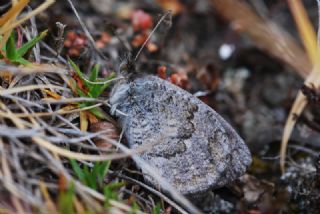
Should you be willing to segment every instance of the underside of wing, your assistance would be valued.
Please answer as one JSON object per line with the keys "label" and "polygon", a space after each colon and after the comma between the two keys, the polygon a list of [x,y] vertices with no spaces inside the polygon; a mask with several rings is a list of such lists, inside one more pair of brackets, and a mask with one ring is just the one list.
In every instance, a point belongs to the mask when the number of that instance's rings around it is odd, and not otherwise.
{"label": "underside of wing", "polygon": [[[216,112],[189,93],[175,86],[168,82],[153,76],[144,76],[133,81],[130,86],[130,91],[126,101],[119,105],[119,109],[128,115],[120,118],[130,147],[135,148],[142,146],[149,146],[146,151],[140,156],[158,170],[157,171],[180,191],[185,194],[189,194],[206,191],[210,187],[218,187],[230,182],[244,173],[247,167],[251,162],[250,154],[246,146],[240,137],[236,133]],[[156,184],[150,176],[145,178],[151,183]]]}

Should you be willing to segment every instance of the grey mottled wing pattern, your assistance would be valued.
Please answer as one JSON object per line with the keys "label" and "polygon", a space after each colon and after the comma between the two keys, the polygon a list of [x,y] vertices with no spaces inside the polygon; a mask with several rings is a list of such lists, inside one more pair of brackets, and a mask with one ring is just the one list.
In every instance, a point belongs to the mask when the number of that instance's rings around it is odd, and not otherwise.
{"label": "grey mottled wing pattern", "polygon": [[[112,104],[120,111],[128,116],[118,115],[126,137],[131,148],[135,148],[142,145],[151,145],[149,149],[140,156],[149,163],[165,178],[183,194],[192,194],[206,191],[210,187],[214,188],[222,186],[243,174],[251,162],[251,156],[247,147],[243,141],[224,119],[208,106],[189,93],[166,81],[154,76],[146,75],[127,83],[122,83],[114,88],[113,94],[110,99]],[[151,183],[156,184],[151,177],[144,177]],[[122,87],[126,87],[126,92],[120,93]]]}

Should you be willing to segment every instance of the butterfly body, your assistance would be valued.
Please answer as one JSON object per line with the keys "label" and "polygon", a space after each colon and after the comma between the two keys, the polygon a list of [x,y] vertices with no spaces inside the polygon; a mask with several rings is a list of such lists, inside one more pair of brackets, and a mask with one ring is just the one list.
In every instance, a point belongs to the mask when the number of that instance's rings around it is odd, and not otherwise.
{"label": "butterfly body", "polygon": [[[151,165],[164,178],[182,193],[188,195],[207,191],[210,188],[215,188],[220,187],[234,180],[243,174],[251,163],[251,155],[246,145],[236,132],[221,116],[208,106],[190,93],[166,81],[155,76],[142,74],[130,80],[125,80],[115,85],[111,94],[110,101],[113,111],[119,119],[120,124],[131,148],[146,147],[146,151],[140,154],[141,158]],[[156,181],[150,176],[145,175],[145,178],[148,182],[156,186]]]}

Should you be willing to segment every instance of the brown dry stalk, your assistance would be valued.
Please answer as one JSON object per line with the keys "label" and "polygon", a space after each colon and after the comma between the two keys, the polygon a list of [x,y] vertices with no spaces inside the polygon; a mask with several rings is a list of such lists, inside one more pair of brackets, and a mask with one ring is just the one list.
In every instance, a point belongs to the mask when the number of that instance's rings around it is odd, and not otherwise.
{"label": "brown dry stalk", "polygon": [[29,2],[29,0],[22,0],[18,1],[13,1],[12,4],[13,2],[11,9],[5,14],[4,14],[0,20],[0,35],[2,35],[3,36],[0,42],[0,47],[3,47],[6,43],[11,33],[14,28],[20,25],[34,16],[45,10],[56,1],[54,0],[47,0],[31,12],[30,12],[19,20],[16,20],[19,15],[23,9]]}
{"label": "brown dry stalk", "polygon": [[[292,106],[285,125],[282,138],[280,152],[280,165],[282,173],[284,173],[285,169],[285,161],[287,148],[289,139],[296,123],[296,115],[300,116],[302,112],[307,104],[307,99],[306,101],[305,97],[301,91],[300,90]],[[317,66],[308,77],[305,82],[305,84],[310,84],[311,82],[314,86],[318,86],[320,85],[319,66]]]}
{"label": "brown dry stalk", "polygon": [[319,60],[318,56],[317,39],[316,34],[314,30],[302,3],[300,0],[287,0],[288,4],[296,24],[298,28],[299,33],[309,58],[313,66],[316,65],[318,60]]}
{"label": "brown dry stalk", "polygon": [[9,73],[13,75],[23,74],[24,75],[32,74],[37,73],[51,73],[68,74],[69,72],[66,68],[60,67],[55,65],[45,64],[36,65],[36,64],[29,65],[25,67],[20,67],[12,65],[6,64],[0,64],[0,75],[2,75],[4,73]]}
{"label": "brown dry stalk", "polygon": [[3,16],[0,19],[0,26],[2,26],[10,20],[14,15],[15,14],[16,14],[20,13],[25,6],[29,3],[29,0],[22,0],[14,4],[14,6],[10,8],[8,12]]}
{"label": "brown dry stalk", "polygon": [[[50,112],[44,112],[26,113],[15,113],[15,117],[20,118],[27,118],[31,116],[36,117],[51,117],[55,115],[62,115],[69,114],[73,113],[86,111],[92,109],[96,107],[102,106],[102,103],[98,103],[98,104],[93,105],[82,108],[77,108],[74,106],[67,106],[66,110],[63,108],[60,109],[56,111]],[[4,117],[9,117],[6,115],[2,115]],[[0,114],[1,115],[1,111]],[[70,109],[72,110],[69,110]]]}
{"label": "brown dry stalk", "polygon": [[[320,57],[317,47],[316,37],[302,3],[298,0],[287,0],[296,23],[305,48],[307,52],[307,56],[304,52],[297,44],[297,42],[286,32],[279,27],[273,22],[265,20],[254,12],[245,2],[237,0],[212,0],[215,9],[226,19],[231,22],[231,26],[237,31],[245,34],[261,49],[267,52],[273,56],[281,60],[296,70],[297,73],[302,77],[306,79],[305,84],[312,84],[317,87],[320,85],[319,65],[318,60]],[[282,171],[284,171],[286,152],[289,138],[296,122],[294,119],[293,115],[300,115],[307,104],[307,101],[302,93],[299,92],[288,116],[284,129],[280,153],[280,163]]]}
{"label": "brown dry stalk", "polygon": [[[7,32],[20,25],[31,18],[44,11],[45,10],[55,2],[55,0],[47,0],[31,12],[30,12],[25,16],[18,20],[17,19],[16,21],[14,17],[14,22],[11,25],[7,26],[4,27],[0,29],[0,34],[3,34]],[[11,19],[12,17],[8,18]]]}
{"label": "brown dry stalk", "polygon": [[[290,9],[292,13],[298,28],[301,38],[306,49],[310,60],[314,68],[311,73],[306,79],[304,83],[306,85],[313,85],[318,88],[320,84],[320,67],[319,60],[320,56],[318,47],[316,34],[313,28],[305,10],[300,0],[287,0]],[[289,139],[296,122],[293,115],[300,115],[304,109],[307,104],[307,101],[301,91],[300,91],[297,96],[291,109],[286,122],[284,129],[283,136],[281,144],[280,157],[280,166],[283,173],[285,169],[285,160],[287,147]]]}
{"label": "brown dry stalk", "polygon": [[56,89],[65,91],[69,91],[70,90],[65,87],[54,85],[29,85],[27,86],[23,86],[14,88],[4,89],[0,90],[0,96],[10,95],[11,94],[23,92],[27,91],[31,91],[39,89],[43,89],[47,88],[52,89]]}
{"label": "brown dry stalk", "polygon": [[267,52],[274,57],[284,62],[294,69],[301,77],[305,78],[311,72],[312,68],[311,64],[303,50],[289,34],[274,23],[270,21],[266,20],[259,16],[252,10],[248,4],[243,1],[235,0],[212,0],[214,8],[220,15],[230,22],[233,29],[238,32],[247,35],[255,44],[259,48]]}
{"label": "brown dry stalk", "polygon": [[[129,157],[134,154],[142,152],[149,148],[150,147],[139,148],[132,150],[128,150],[128,152],[123,153],[119,153],[104,155],[91,155],[78,152],[69,151],[69,150],[59,147],[44,139],[40,137],[36,136],[32,137],[32,139],[35,143],[44,148],[45,148],[55,154],[66,157],[79,160],[96,161],[100,161],[111,160],[120,159],[124,158]],[[12,113],[1,101],[0,103],[0,107],[5,111],[0,111],[0,117],[5,117],[9,119],[15,124],[17,128],[22,129],[26,129],[25,124],[24,126],[24,121],[17,117],[15,113]],[[29,119],[34,121],[34,120],[30,114]],[[118,145],[115,141],[114,145]],[[39,127],[38,123],[36,127]]]}

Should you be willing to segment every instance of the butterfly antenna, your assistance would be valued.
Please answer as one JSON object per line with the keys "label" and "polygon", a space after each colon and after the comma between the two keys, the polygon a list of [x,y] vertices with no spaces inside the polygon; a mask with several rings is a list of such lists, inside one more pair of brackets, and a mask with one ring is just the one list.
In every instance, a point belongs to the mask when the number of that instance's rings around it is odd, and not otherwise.
{"label": "butterfly antenna", "polygon": [[131,52],[132,51],[130,46],[127,41],[122,38],[121,37],[118,32],[117,33],[116,26],[112,23],[108,22],[106,23],[107,29],[107,30],[111,32],[118,40],[122,46],[126,49],[127,52]]}
{"label": "butterfly antenna", "polygon": [[160,25],[165,19],[168,15],[171,15],[171,11],[170,10],[166,12],[161,18],[146,39],[137,53],[134,59],[134,63],[138,58],[143,49],[146,45],[150,39],[151,37]]}

